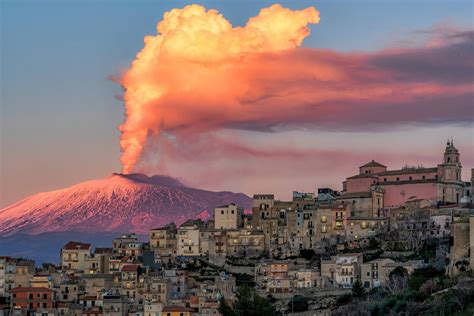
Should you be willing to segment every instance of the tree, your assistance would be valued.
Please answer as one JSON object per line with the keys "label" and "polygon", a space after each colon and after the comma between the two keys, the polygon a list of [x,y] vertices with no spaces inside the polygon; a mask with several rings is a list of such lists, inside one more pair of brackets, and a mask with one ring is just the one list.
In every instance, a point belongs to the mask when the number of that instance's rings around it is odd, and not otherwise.
{"label": "tree", "polygon": [[399,266],[390,272],[389,277],[389,282],[385,285],[385,289],[388,293],[392,294],[396,294],[402,292],[407,287],[409,275],[408,276],[408,272],[403,266]]}
{"label": "tree", "polygon": [[309,261],[313,259],[314,256],[315,258],[315,251],[312,249],[302,249],[301,251],[300,249],[299,257],[301,257]]}
{"label": "tree", "polygon": [[224,316],[236,316],[236,314],[232,308],[227,303],[224,297],[221,297],[220,302],[219,308],[219,312]]}
{"label": "tree", "polygon": [[247,285],[243,285],[238,288],[236,296],[236,300],[234,308],[230,307],[225,301],[224,299],[221,299],[219,309],[220,313],[224,316],[274,316],[278,314],[274,306],[270,302],[269,300],[258,295],[256,291],[252,288],[248,287]]}
{"label": "tree", "polygon": [[364,297],[366,293],[361,281],[360,278],[357,278],[355,282],[353,283],[352,292],[353,296],[356,297]]}
{"label": "tree", "polygon": [[309,305],[305,297],[304,297],[300,295],[295,295],[292,299],[288,304],[288,310],[292,312],[303,312],[308,310]]}

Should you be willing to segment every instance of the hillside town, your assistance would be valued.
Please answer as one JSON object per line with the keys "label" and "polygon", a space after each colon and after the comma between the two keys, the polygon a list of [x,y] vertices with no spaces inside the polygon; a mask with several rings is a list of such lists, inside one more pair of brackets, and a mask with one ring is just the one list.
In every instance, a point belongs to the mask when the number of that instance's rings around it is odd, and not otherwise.
{"label": "hillside town", "polygon": [[272,193],[254,194],[252,210],[246,210],[234,203],[217,207],[210,220],[190,219],[179,225],[173,223],[152,229],[146,237],[129,232],[116,237],[109,248],[98,248],[79,240],[65,241],[62,249],[58,249],[58,264],[48,263],[38,264],[27,258],[0,257],[0,315],[169,316],[213,315],[378,315],[449,314],[470,315],[474,312],[474,210],[473,206],[474,172],[471,168],[471,181],[463,182],[460,152],[449,139],[436,167],[408,166],[395,171],[374,160],[359,167],[357,174],[349,177],[342,183],[342,190],[319,188],[315,193],[293,192],[292,201],[279,201]]}

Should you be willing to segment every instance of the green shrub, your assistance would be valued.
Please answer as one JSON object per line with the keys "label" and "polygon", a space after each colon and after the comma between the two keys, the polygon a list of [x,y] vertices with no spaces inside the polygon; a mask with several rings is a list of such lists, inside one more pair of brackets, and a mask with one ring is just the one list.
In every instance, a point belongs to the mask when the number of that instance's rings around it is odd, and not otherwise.
{"label": "green shrub", "polygon": [[288,303],[288,310],[294,312],[303,312],[308,310],[309,305],[307,302],[306,298],[300,295],[295,295],[292,300]]}
{"label": "green shrub", "polygon": [[397,300],[395,305],[392,310],[398,313],[399,313],[406,310],[407,305],[407,301],[403,299],[404,300]]}
{"label": "green shrub", "polygon": [[344,305],[350,303],[352,299],[352,294],[346,293],[347,294],[343,294],[337,297],[336,301],[336,305]]}

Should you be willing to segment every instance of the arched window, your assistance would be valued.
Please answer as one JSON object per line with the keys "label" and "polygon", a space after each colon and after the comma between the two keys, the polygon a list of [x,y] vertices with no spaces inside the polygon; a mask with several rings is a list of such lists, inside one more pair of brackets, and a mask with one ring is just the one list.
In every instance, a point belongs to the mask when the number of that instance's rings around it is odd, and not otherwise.
{"label": "arched window", "polygon": [[447,160],[448,163],[450,163],[450,157],[448,157]]}

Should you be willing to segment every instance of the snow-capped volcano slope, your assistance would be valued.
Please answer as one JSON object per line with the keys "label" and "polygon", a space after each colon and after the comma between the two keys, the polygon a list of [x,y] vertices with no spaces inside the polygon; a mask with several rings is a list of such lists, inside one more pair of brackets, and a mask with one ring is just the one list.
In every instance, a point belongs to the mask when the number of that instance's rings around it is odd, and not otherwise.
{"label": "snow-capped volcano slope", "polygon": [[213,208],[217,206],[234,202],[246,208],[251,208],[251,199],[242,193],[222,192],[214,192],[186,187],[177,180],[167,176],[154,176],[150,177],[140,174],[123,175],[114,173],[111,177],[85,182],[67,188],[49,192],[35,194],[1,210],[0,211],[0,235],[9,235],[17,233],[36,234],[47,232],[125,232],[148,233],[149,229],[163,225],[172,221],[178,224],[190,218],[195,218],[201,214],[212,214]]}

